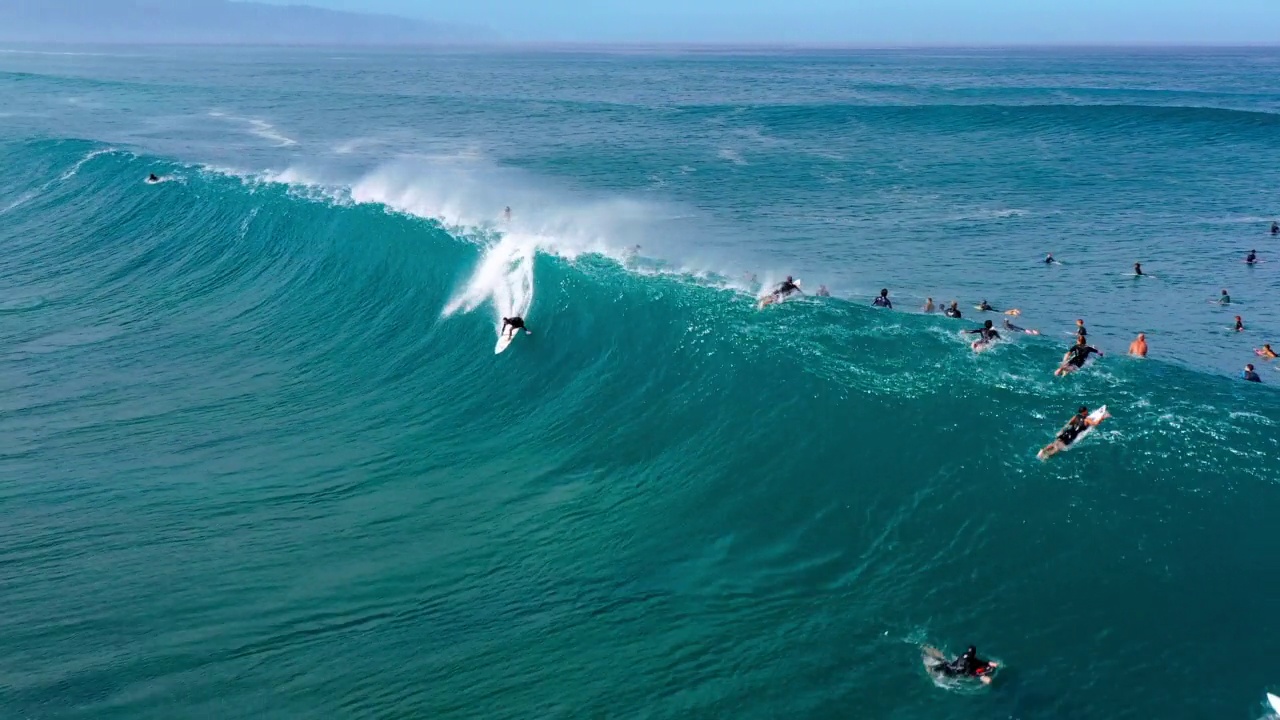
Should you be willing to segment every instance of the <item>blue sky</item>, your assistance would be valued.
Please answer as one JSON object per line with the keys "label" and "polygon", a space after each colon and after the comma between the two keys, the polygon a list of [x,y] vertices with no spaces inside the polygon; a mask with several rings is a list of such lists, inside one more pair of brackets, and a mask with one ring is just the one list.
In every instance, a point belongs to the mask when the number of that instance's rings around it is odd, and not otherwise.
{"label": "blue sky", "polygon": [[1063,43],[1280,43],[1280,0],[959,0],[265,0],[279,4],[308,4],[339,9],[389,13],[426,19],[488,26],[509,40],[547,41],[800,42],[868,44]]}

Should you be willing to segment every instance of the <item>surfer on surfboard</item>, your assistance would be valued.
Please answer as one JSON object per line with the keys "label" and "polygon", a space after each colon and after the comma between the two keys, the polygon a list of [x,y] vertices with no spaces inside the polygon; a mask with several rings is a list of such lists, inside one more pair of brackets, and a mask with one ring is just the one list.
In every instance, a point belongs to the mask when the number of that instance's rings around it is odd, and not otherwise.
{"label": "surfer on surfboard", "polygon": [[944,315],[949,318],[959,319],[963,316],[958,308],[958,301],[952,301],[948,307],[944,311]]}
{"label": "surfer on surfboard", "polygon": [[788,275],[785,280],[776,287],[771,293],[760,300],[759,307],[762,308],[766,306],[780,302],[794,292],[804,294],[792,276]]}
{"label": "surfer on surfboard", "polygon": [[1140,263],[1135,261],[1134,268],[1134,276],[1143,276],[1144,274]]}
{"label": "surfer on surfboard", "polygon": [[980,338],[974,341],[971,346],[975,351],[984,348],[994,341],[1000,339],[1000,335],[993,327],[993,322],[990,320],[986,320],[983,327],[969,330],[961,331],[965,334],[975,334],[980,335]]}
{"label": "surfer on surfboard", "polygon": [[1006,317],[1003,321],[1003,325],[1005,329],[1011,332],[1018,332],[1030,335],[1040,335],[1040,331],[1033,329],[1028,329],[1020,327],[1014,324]]}
{"label": "surfer on surfboard", "polygon": [[1054,441],[1047,445],[1039,451],[1038,457],[1043,460],[1069,447],[1083,433],[1090,428],[1099,424],[1108,417],[1105,406],[1092,414],[1086,406],[1081,406],[1076,414],[1068,422],[1056,436]]}
{"label": "surfer on surfboard", "polygon": [[935,648],[926,647],[922,650],[931,660],[929,667],[930,672],[950,677],[976,678],[985,684],[989,684],[993,681],[991,675],[998,665],[996,662],[983,660],[977,657],[975,646],[969,646],[964,653],[952,661],[948,661],[943,653]]}
{"label": "surfer on surfboard", "polygon": [[[532,334],[530,330],[525,326],[524,318],[518,316],[508,318],[504,316],[503,320],[503,324],[500,330],[500,335],[505,334],[508,339],[513,338],[515,331],[522,328],[527,336]],[[509,333],[506,332],[508,327],[512,328]]]}
{"label": "surfer on surfboard", "polygon": [[876,307],[882,307],[892,309],[893,307],[892,303],[889,299],[888,295],[889,293],[888,289],[881,289],[879,296],[874,299],[872,304]]}
{"label": "surfer on surfboard", "polygon": [[1103,353],[1088,344],[1084,335],[1078,335],[1076,344],[1070,348],[1064,356],[1062,363],[1054,374],[1060,377],[1083,367],[1085,362],[1090,354],[1096,354],[1102,358]]}

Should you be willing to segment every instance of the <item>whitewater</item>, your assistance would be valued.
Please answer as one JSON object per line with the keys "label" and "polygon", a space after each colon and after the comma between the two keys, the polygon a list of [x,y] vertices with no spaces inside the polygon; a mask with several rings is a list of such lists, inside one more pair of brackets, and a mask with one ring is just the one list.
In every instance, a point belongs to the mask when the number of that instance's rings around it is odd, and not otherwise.
{"label": "whitewater", "polygon": [[[1280,242],[1267,232],[1280,204],[1280,52],[1273,50],[427,51],[168,47],[66,54],[19,48],[0,53],[0,468],[3,715],[40,718],[331,717],[1264,718],[1264,692],[1280,689],[1274,598],[1280,555],[1272,514],[1280,497],[1279,373],[1252,349],[1280,339]],[[1002,665],[991,687],[933,682],[920,661],[925,643],[957,653],[970,643]],[[961,332],[991,317],[972,309],[983,298],[1040,331],[974,354]],[[1034,456],[1078,407],[1106,404],[1114,416],[1072,450],[1043,463]],[[1079,317],[1105,356],[1067,378],[1052,377]],[[790,274],[832,298],[801,297],[758,311],[755,297]],[[492,346],[503,317],[520,314],[534,331],[495,357]],[[964,320],[919,312],[926,299],[959,302]],[[1139,331],[1152,346],[1145,361],[1123,353]],[[1258,364],[1262,385],[1239,380],[1244,363]],[[869,307],[883,286],[897,309]]]}

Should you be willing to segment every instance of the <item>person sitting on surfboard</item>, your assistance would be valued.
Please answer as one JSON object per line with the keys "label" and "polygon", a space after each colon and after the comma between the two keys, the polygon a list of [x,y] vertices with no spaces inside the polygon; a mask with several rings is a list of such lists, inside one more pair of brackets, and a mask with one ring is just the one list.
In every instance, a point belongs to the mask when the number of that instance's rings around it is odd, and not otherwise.
{"label": "person sitting on surfboard", "polygon": [[1247,256],[1245,262],[1250,265],[1254,265],[1257,261],[1256,250],[1251,250]]}
{"label": "person sitting on surfboard", "polygon": [[959,677],[976,678],[985,684],[989,684],[992,680],[990,675],[997,666],[997,663],[978,659],[975,646],[969,646],[964,653],[951,662],[947,662],[942,656],[937,658],[941,661],[931,667],[933,671],[951,677]]}
{"label": "person sitting on surfboard", "polygon": [[980,311],[987,312],[994,311],[994,308],[988,303],[986,299],[984,299],[974,308]]}
{"label": "person sitting on surfboard", "polygon": [[969,330],[962,331],[965,334],[977,334],[982,336],[971,345],[976,349],[986,345],[995,340],[1000,339],[1000,335],[993,327],[993,322],[990,320],[986,320],[983,327]]}
{"label": "person sitting on surfboard", "polygon": [[1271,225],[1270,231],[1272,235],[1276,235],[1280,234],[1280,223],[1274,221]]}
{"label": "person sitting on surfboard", "polygon": [[1060,366],[1055,372],[1056,377],[1081,369],[1090,354],[1097,354],[1100,358],[1104,354],[1088,344],[1084,335],[1079,335],[1077,339],[1077,343],[1067,351]]}
{"label": "person sitting on surfboard", "polygon": [[500,331],[500,335],[504,333],[509,325],[511,330],[507,337],[512,338],[517,329],[523,329],[526,334],[531,335],[531,331],[526,326],[523,318],[519,316],[509,317],[503,317],[503,325]]}
{"label": "person sitting on surfboard", "polygon": [[889,292],[888,289],[882,289],[878,297],[873,300],[873,306],[878,307],[884,307],[892,310],[892,304],[888,297]]}
{"label": "person sitting on surfboard", "polygon": [[958,301],[953,301],[945,310],[944,313],[946,317],[960,319],[962,315],[958,308]]}
{"label": "person sitting on surfboard", "polygon": [[1263,345],[1261,349],[1256,350],[1256,354],[1267,359],[1274,359],[1278,357],[1277,353],[1273,351],[1269,343]]}
{"label": "person sitting on surfboard", "polygon": [[1129,354],[1136,357],[1146,357],[1148,349],[1144,333],[1139,333],[1136,339],[1131,344],[1129,347]]}
{"label": "person sitting on surfboard", "polygon": [[1231,303],[1231,299],[1226,289],[1222,289],[1218,304],[1223,305],[1227,305]]}
{"label": "person sitting on surfboard", "polygon": [[1260,376],[1256,373],[1252,364],[1247,364],[1241,374],[1242,379],[1247,381],[1260,383],[1262,382]]}
{"label": "person sitting on surfboard", "polygon": [[1051,253],[1048,253],[1044,261],[1045,264],[1054,264],[1057,262]]}
{"label": "person sitting on surfboard", "polygon": [[1235,325],[1234,330],[1237,332],[1241,332],[1245,330],[1242,320],[1241,316],[1237,315],[1235,318]]}
{"label": "person sitting on surfboard", "polygon": [[1142,272],[1141,264],[1135,261],[1134,268],[1134,273],[1136,276],[1140,276],[1144,275],[1143,270]]}
{"label": "person sitting on surfboard", "polygon": [[1076,333],[1078,337],[1087,337],[1087,330],[1082,319],[1076,319]]}

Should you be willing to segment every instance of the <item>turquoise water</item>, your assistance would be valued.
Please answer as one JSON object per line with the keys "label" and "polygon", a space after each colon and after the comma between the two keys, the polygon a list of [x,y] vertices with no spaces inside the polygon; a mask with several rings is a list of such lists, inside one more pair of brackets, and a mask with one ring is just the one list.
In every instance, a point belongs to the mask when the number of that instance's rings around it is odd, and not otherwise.
{"label": "turquoise water", "polygon": [[[162,49],[0,52],[0,569],[0,703],[6,716],[38,718],[321,717],[1261,718],[1263,690],[1280,688],[1275,605],[1279,374],[1261,361],[1262,387],[1235,377],[1261,342],[1280,342],[1280,242],[1267,235],[1280,183],[1280,51],[483,52]],[[1005,666],[989,689],[936,687],[919,662],[922,642],[957,651],[970,642]],[[1043,331],[974,355],[962,336],[983,297]],[[1043,464],[1034,455],[1079,404],[1108,405],[1115,417],[1074,450]],[[1051,377],[1078,316],[1107,356],[1065,380]],[[836,296],[754,310],[754,292],[790,272]],[[534,332],[495,357],[496,318],[519,309]],[[960,300],[964,322],[914,312],[926,297]],[[1122,356],[1139,330],[1153,349],[1145,362]],[[879,287],[890,287],[898,313],[867,307]],[[1209,303],[1228,287],[1236,307]],[[1136,260],[1157,278],[1130,278]],[[1268,263],[1244,266],[1250,248]]]}

